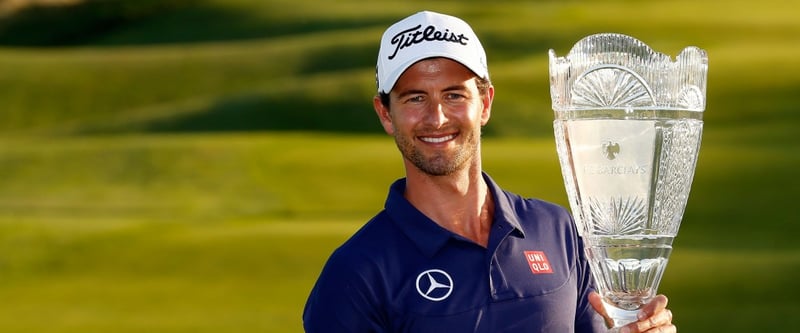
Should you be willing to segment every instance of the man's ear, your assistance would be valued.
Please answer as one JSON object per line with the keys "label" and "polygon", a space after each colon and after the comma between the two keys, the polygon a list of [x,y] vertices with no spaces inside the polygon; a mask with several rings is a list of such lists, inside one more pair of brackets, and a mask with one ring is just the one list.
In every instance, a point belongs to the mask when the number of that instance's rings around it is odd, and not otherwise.
{"label": "man's ear", "polygon": [[491,84],[487,90],[486,94],[482,97],[483,107],[481,117],[481,125],[483,126],[487,124],[490,118],[491,112],[491,108],[494,96],[494,88]]}
{"label": "man's ear", "polygon": [[373,99],[373,106],[376,113],[386,133],[390,135],[394,135],[394,128],[392,119],[390,113],[389,108],[382,104],[380,96],[376,95]]}

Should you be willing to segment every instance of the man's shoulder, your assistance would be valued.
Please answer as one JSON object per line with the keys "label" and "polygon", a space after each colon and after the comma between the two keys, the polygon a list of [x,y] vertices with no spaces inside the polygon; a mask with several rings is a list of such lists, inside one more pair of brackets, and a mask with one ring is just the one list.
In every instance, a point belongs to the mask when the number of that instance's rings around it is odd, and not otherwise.
{"label": "man's shoulder", "polygon": [[495,182],[488,174],[484,174],[487,183],[494,193],[501,209],[509,209],[514,211],[517,215],[534,216],[549,216],[570,219],[569,211],[564,207],[560,205],[543,199],[531,197],[526,197],[514,192],[505,189]]}
{"label": "man's shoulder", "polygon": [[397,237],[399,233],[399,229],[392,223],[385,210],[381,211],[369,220],[334,251],[331,256],[331,260],[346,262],[351,264],[361,262],[373,262],[377,259],[380,252],[384,252],[387,248],[386,243]]}
{"label": "man's shoulder", "polygon": [[564,217],[569,217],[569,211],[561,205],[543,199],[531,197],[524,197],[515,193],[507,191],[503,191],[504,195],[508,198],[508,202],[517,210],[532,211],[538,214],[543,214]]}

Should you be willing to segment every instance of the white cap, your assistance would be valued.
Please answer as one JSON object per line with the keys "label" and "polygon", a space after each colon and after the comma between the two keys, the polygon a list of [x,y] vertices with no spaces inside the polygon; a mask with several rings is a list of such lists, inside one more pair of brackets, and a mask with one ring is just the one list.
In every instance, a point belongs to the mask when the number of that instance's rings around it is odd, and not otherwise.
{"label": "white cap", "polygon": [[464,65],[480,77],[488,79],[488,70],[485,52],[479,40],[469,25],[464,21],[453,16],[427,11],[423,11],[410,16],[390,26],[382,36],[376,71],[376,77],[378,92],[389,93],[398,79],[406,69],[421,60],[434,57],[445,57],[456,61]]}

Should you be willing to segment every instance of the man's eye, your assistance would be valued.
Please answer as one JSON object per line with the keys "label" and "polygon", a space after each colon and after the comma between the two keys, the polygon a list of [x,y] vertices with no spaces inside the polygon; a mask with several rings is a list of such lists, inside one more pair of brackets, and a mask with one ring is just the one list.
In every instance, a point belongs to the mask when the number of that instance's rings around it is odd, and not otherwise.
{"label": "man's eye", "polygon": [[418,96],[413,96],[407,99],[407,102],[414,102],[412,103],[422,102],[424,99],[425,98],[421,95],[416,95]]}
{"label": "man's eye", "polygon": [[452,100],[460,100],[466,98],[464,95],[456,93],[451,93],[447,95],[447,99]]}

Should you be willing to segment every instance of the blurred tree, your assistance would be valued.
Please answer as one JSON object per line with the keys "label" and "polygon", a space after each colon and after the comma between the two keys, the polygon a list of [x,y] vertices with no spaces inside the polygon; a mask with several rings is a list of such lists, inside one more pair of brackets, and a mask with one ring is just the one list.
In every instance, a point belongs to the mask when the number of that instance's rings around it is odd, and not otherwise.
{"label": "blurred tree", "polygon": [[29,46],[57,46],[85,44],[96,38],[125,25],[170,11],[187,7],[196,4],[198,0],[38,0],[17,0],[2,3],[5,6],[0,7],[0,45]]}

